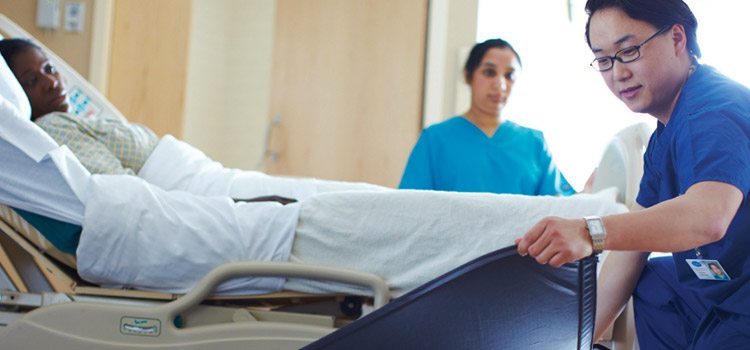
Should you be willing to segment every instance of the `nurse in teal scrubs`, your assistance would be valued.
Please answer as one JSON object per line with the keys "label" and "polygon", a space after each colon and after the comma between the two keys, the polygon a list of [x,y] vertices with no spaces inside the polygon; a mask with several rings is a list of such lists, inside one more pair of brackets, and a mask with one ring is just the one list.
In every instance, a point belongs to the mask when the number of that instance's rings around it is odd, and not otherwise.
{"label": "nurse in teal scrubs", "polygon": [[521,66],[520,57],[509,43],[501,39],[491,39],[473,46],[464,68],[465,79],[471,90],[471,107],[467,112],[431,126],[423,131],[409,158],[399,188],[448,191],[504,193],[530,195],[567,195],[576,193],[554,163],[542,133],[501,118],[501,112],[512,90],[516,73]]}

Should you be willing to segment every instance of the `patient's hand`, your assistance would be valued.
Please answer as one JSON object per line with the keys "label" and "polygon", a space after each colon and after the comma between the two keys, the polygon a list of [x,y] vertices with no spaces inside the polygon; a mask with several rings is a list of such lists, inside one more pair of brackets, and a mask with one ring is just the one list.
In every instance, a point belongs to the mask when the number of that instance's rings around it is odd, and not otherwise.
{"label": "patient's hand", "polygon": [[593,251],[592,242],[587,230],[585,220],[581,219],[566,219],[555,217],[546,217],[532,227],[523,237],[516,239],[519,254],[523,256],[528,254],[535,258],[539,263],[559,267],[566,263],[575,261],[591,255]]}
{"label": "patient's hand", "polygon": [[233,202],[276,202],[280,203],[284,205],[297,202],[296,199],[279,196],[273,195],[271,196],[265,196],[257,197],[246,199],[241,199],[233,198]]}

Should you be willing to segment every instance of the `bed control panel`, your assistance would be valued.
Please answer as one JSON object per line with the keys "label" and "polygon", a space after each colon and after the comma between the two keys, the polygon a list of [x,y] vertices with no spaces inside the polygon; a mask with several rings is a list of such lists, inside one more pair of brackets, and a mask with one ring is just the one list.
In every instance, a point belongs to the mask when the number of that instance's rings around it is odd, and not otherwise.
{"label": "bed control panel", "polygon": [[160,320],[148,318],[128,317],[121,317],[120,328],[120,332],[123,334],[128,335],[147,336],[156,337],[160,335],[161,331],[161,324]]}

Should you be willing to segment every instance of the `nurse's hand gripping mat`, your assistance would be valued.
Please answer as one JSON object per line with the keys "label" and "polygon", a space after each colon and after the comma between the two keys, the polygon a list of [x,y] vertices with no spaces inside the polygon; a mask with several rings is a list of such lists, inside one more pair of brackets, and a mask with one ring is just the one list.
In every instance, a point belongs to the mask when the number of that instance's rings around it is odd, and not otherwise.
{"label": "nurse's hand gripping mat", "polygon": [[596,298],[596,270],[597,258],[593,256],[557,268],[539,264],[532,258],[519,256],[515,247],[508,247],[480,257],[396,299],[385,306],[305,347],[306,350],[317,349],[490,349],[591,349],[593,333]]}

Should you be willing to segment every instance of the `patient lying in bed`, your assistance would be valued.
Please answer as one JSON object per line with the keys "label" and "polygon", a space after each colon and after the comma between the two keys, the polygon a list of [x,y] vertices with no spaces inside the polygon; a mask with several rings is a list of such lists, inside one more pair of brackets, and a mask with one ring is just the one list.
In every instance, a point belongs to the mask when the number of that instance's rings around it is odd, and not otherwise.
{"label": "patient lying in bed", "polygon": [[67,98],[67,91],[64,79],[38,46],[29,41],[21,39],[0,40],[0,52],[23,88],[31,105],[31,119],[51,136],[57,143],[67,145],[81,162],[91,173],[118,174],[136,174],[155,147],[158,139],[152,131],[140,125],[126,123],[119,120],[100,118],[80,118],[67,112],[70,108]]}
{"label": "patient lying in bed", "polygon": [[[137,175],[156,148],[160,140],[153,131],[144,126],[113,118],[81,118],[70,113],[65,80],[39,47],[30,41],[23,39],[0,39],[0,53],[21,85],[29,100],[31,107],[31,119],[60,145],[66,145],[91,174],[122,174]],[[258,198],[273,199],[276,195],[284,198],[303,199],[314,193],[348,189],[377,189],[374,185],[356,184],[310,179],[297,179],[274,177],[259,172],[245,171],[237,175],[248,179],[242,182],[242,199]],[[212,170],[217,171],[234,172],[216,163]],[[170,190],[189,190],[191,188],[169,187]],[[182,167],[188,164],[173,164]],[[180,185],[172,182],[172,186]]]}
{"label": "patient lying in bed", "polygon": [[[84,186],[72,186],[73,192],[58,191],[69,202],[79,201],[82,212],[72,215],[83,228],[77,252],[79,274],[89,281],[106,285],[172,292],[186,292],[209,270],[224,263],[244,260],[283,261],[344,267],[374,273],[386,279],[392,289],[409,290],[461,264],[493,250],[512,245],[515,238],[544,216],[578,217],[623,212],[625,207],[614,202],[614,193],[575,196],[566,198],[422,191],[395,191],[372,185],[270,177],[264,174],[224,168],[190,145],[168,136],[157,141],[144,129],[123,124],[110,130],[114,140],[123,132],[125,141],[142,145],[146,152],[136,152],[135,160],[125,161],[124,150],[98,138],[97,125],[57,113],[65,109],[59,76],[45,61],[42,52],[33,47],[27,53],[35,64],[14,70],[32,104],[32,119],[52,118],[101,144],[124,170],[112,172],[119,174],[137,173],[139,177],[123,175],[89,175],[86,170],[70,172],[81,165],[78,158],[87,156],[66,140],[75,157],[62,150],[53,158],[59,171],[51,175],[65,177],[72,173],[81,174]],[[250,278],[232,281],[221,286],[220,291],[227,293],[267,292],[283,288],[296,291],[366,293],[351,286],[325,284],[294,279]],[[0,115],[3,128],[22,127],[29,137],[21,142],[0,142],[6,154],[18,154],[24,143],[34,143],[47,137],[29,121]],[[15,192],[15,182],[22,183],[23,170],[13,166],[0,168],[0,178],[7,182],[7,190],[17,197],[24,197],[22,191]],[[301,200],[288,205],[272,202],[234,202],[229,198],[249,198],[265,195],[280,195]],[[37,166],[26,161],[23,166]]]}

